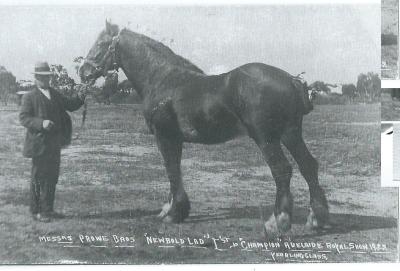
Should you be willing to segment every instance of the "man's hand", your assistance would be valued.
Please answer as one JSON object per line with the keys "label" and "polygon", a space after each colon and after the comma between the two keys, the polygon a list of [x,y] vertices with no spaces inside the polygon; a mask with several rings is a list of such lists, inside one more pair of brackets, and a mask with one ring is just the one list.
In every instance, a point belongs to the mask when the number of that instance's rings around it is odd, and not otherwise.
{"label": "man's hand", "polygon": [[43,129],[47,130],[45,131],[50,131],[53,126],[54,126],[54,122],[50,120],[43,120],[42,127],[43,125]]}
{"label": "man's hand", "polygon": [[89,90],[88,91],[88,86],[84,85],[79,85],[76,87],[77,93],[77,95],[80,100],[84,101],[87,95]]}

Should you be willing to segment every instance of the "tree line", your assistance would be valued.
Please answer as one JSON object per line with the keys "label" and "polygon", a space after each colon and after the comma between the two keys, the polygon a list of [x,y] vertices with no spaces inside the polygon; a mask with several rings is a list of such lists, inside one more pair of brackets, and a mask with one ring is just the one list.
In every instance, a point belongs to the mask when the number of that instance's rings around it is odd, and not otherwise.
{"label": "tree line", "polygon": [[[357,103],[355,102],[365,103],[380,102],[380,94],[381,84],[379,76],[377,73],[369,72],[367,73],[362,73],[358,75],[357,81],[356,85],[352,83],[344,84],[332,84],[326,83],[322,81],[317,81],[309,85],[310,88],[318,92],[318,94],[316,102],[326,100],[325,104],[326,103]],[[338,88],[341,87],[341,92],[339,93],[331,91]]]}
{"label": "tree line", "polygon": [[[114,103],[120,103],[124,102],[133,103],[139,103],[139,98],[128,80],[118,81],[118,73],[110,73],[106,76],[103,84],[99,86],[89,86],[78,83],[69,75],[66,68],[59,64],[54,64],[49,66],[54,74],[51,80],[51,86],[64,95],[71,96],[83,88],[90,88],[89,91],[92,95],[94,102],[107,104]],[[21,96],[34,88],[34,84],[33,80],[19,80],[17,81],[15,76],[3,66],[0,66],[0,103],[6,105],[11,102],[16,103],[20,103]]]}
{"label": "tree line", "polygon": [[[380,79],[378,73],[368,72],[359,74],[356,85],[350,83],[341,85],[328,83],[321,81],[316,81],[310,84],[309,88],[316,92],[317,96],[315,102],[320,104],[345,103],[367,103],[378,102],[380,99]],[[90,86],[92,95],[94,102],[107,104],[114,103],[139,103],[140,100],[131,83],[127,80],[119,81],[118,73],[114,72],[110,72],[105,78],[104,83],[99,86]],[[11,101],[18,103],[20,96],[27,91],[30,91],[33,87],[33,82],[29,80],[21,80],[17,81],[15,76],[3,66],[0,66],[0,101],[5,105]],[[82,88],[87,88],[88,86],[77,83],[68,73],[66,68],[59,64],[54,64],[50,66],[54,74],[51,84],[55,89],[68,96],[73,95]],[[82,61],[83,57],[77,57],[74,61],[76,64],[76,70],[78,69],[80,61]],[[333,91],[341,86],[341,92]]]}

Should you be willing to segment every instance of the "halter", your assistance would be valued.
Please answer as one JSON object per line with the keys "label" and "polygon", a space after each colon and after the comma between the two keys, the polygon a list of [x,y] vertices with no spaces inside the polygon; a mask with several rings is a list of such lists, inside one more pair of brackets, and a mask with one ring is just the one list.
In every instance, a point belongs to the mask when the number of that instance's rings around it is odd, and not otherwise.
{"label": "halter", "polygon": [[120,34],[122,30],[120,30],[117,35],[113,37],[111,42],[106,53],[103,56],[99,63],[97,63],[94,61],[90,59],[85,59],[85,62],[91,65],[95,68],[97,73],[102,73],[103,76],[105,76],[108,70],[108,67],[106,67],[106,63],[107,59],[111,56],[112,60],[112,64],[114,72],[118,72],[119,66],[117,61],[116,48],[120,40]]}

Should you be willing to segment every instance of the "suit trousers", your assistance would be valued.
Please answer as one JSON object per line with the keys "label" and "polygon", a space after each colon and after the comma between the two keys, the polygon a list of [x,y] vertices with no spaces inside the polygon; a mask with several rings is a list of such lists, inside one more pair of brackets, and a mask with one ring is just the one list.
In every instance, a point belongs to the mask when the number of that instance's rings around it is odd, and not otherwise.
{"label": "suit trousers", "polygon": [[30,210],[32,214],[43,213],[45,214],[53,211],[54,207],[54,203],[55,195],[56,185],[58,181],[60,169],[60,147],[56,146],[52,146],[47,148],[43,154],[39,156],[32,158],[31,183],[30,188],[31,199],[30,206]]}

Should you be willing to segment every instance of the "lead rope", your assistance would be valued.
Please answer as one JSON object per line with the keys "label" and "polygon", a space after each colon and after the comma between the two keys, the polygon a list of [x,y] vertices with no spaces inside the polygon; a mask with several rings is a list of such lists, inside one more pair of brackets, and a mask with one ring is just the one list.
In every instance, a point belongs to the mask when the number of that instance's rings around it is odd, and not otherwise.
{"label": "lead rope", "polygon": [[[88,93],[91,94],[86,90],[88,86],[81,84],[78,91],[78,95],[79,97],[79,93],[82,92],[85,94],[85,98],[83,106],[82,116],[81,120],[81,124],[78,131],[75,133],[73,138],[74,140],[79,139],[80,135],[84,128],[85,123],[87,114],[88,103],[86,98]],[[85,90],[80,89],[82,88],[85,88]]]}
{"label": "lead rope", "polygon": [[[113,37],[110,45],[107,52],[106,52],[105,56],[111,54],[113,61],[112,66],[113,64],[113,75],[117,73],[118,73],[119,67],[118,62],[117,64],[116,47],[120,41],[120,37],[121,31],[124,29],[121,29],[116,36]],[[85,122],[86,122],[88,107],[88,103],[86,97],[85,98],[85,102],[84,100],[82,115],[82,119],[80,127],[81,132],[84,128]],[[88,89],[89,85],[87,84],[81,84],[81,88],[83,87],[84,89],[78,91],[83,91],[84,95],[86,96],[91,95],[91,93]],[[97,65],[96,69],[100,67],[101,67],[101,65],[105,60],[105,58],[103,58],[100,63],[101,64]],[[80,132],[78,132],[75,138],[79,138]],[[95,64],[97,63],[93,63],[91,64]],[[88,61],[87,58],[86,61]]]}
{"label": "lead rope", "polygon": [[83,107],[82,116],[81,127],[80,125],[81,131],[84,127],[85,121],[86,121],[87,111],[87,100],[85,99]]}

